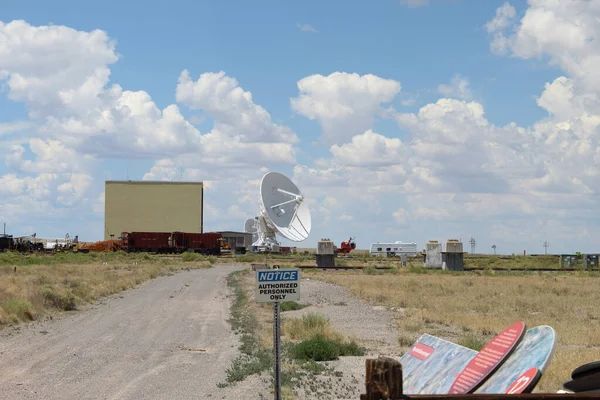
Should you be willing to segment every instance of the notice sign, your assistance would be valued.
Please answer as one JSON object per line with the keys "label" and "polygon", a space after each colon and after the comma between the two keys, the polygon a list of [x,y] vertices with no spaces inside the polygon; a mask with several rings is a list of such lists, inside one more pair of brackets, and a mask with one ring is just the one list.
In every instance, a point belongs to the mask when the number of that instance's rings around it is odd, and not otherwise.
{"label": "notice sign", "polygon": [[299,286],[299,269],[278,269],[276,270],[256,270],[256,287],[255,291],[257,303],[263,303],[287,301],[300,301]]}
{"label": "notice sign", "polygon": [[507,328],[489,342],[466,366],[457,377],[449,390],[449,394],[466,394],[471,393],[485,381],[500,365],[510,354],[522,339],[525,332],[525,324],[522,322],[518,322]]}

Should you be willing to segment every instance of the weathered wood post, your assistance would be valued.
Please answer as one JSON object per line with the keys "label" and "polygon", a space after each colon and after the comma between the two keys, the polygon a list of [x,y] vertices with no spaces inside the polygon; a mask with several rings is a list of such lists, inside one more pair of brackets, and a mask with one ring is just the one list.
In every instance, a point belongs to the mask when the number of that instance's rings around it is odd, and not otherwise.
{"label": "weathered wood post", "polygon": [[366,359],[366,394],[361,394],[360,400],[396,400],[401,398],[403,391],[403,386],[402,367],[399,361],[388,357],[380,357],[377,359]]}

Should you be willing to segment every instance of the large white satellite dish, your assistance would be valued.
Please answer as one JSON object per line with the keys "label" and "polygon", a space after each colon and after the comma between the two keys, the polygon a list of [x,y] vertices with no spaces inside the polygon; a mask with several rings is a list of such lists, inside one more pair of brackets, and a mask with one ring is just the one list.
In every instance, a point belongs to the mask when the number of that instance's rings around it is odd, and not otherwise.
{"label": "large white satellite dish", "polygon": [[247,229],[255,229],[258,237],[252,244],[260,251],[279,251],[279,244],[276,239],[277,233],[285,238],[295,242],[301,242],[307,238],[311,230],[311,218],[308,205],[297,186],[289,179],[280,173],[270,172],[263,176],[260,186],[259,195],[259,205],[260,211],[253,226],[249,226],[251,220],[246,221],[246,231],[251,232]]}

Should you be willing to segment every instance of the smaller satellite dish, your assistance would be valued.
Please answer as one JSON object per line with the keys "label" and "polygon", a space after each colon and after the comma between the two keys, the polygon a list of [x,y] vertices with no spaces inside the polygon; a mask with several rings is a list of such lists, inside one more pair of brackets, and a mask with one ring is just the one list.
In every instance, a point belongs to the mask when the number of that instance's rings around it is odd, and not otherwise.
{"label": "smaller satellite dish", "polygon": [[311,230],[311,217],[308,205],[297,186],[288,178],[280,173],[274,172],[269,172],[262,177],[259,192],[259,205],[260,211],[253,226],[257,229],[258,238],[252,245],[274,252],[279,245],[276,239],[276,233],[291,241],[300,242],[307,238]]}
{"label": "smaller satellite dish", "polygon": [[253,243],[257,241],[258,239],[258,230],[256,226],[256,219],[252,218],[246,220],[244,228],[244,232],[248,233],[252,233],[252,241]]}
{"label": "smaller satellite dish", "polygon": [[249,218],[251,219],[247,219],[245,223],[244,230],[245,232],[250,233],[256,232],[255,221],[255,219]]}

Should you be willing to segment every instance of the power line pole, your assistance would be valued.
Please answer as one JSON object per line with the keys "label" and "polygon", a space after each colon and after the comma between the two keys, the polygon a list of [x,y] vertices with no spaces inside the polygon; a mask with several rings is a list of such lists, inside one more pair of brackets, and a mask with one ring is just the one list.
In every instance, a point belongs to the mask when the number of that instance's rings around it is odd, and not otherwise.
{"label": "power line pole", "polygon": [[494,255],[496,255],[496,245],[494,245],[496,244],[492,245],[493,251],[494,251]]}
{"label": "power line pole", "polygon": [[471,245],[472,254],[474,254],[474,252],[476,245],[476,241],[474,237],[471,237],[469,242]]}
{"label": "power line pole", "polygon": [[543,245],[545,249],[545,253],[547,256],[547,249],[549,246],[549,244],[546,240]]}

